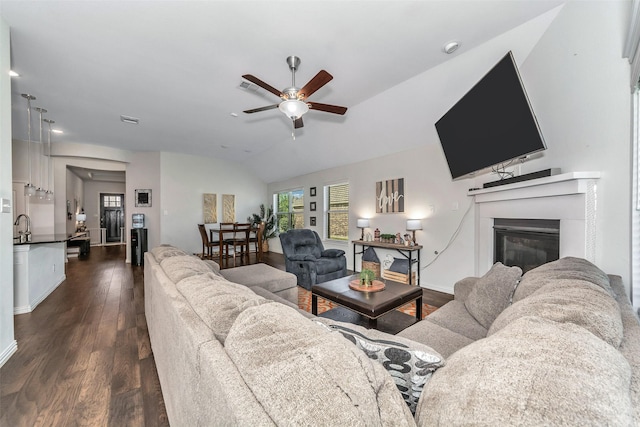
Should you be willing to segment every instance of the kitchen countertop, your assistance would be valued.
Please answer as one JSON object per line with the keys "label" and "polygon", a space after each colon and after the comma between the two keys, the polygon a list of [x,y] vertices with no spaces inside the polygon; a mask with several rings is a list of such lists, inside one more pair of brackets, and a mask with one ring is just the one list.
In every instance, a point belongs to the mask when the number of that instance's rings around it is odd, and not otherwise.
{"label": "kitchen countertop", "polygon": [[19,242],[18,237],[14,237],[14,246],[21,245],[40,244],[65,242],[77,238],[82,237],[86,237],[86,233],[77,233],[70,235],[60,233],[60,234],[31,235],[31,240],[26,242]]}

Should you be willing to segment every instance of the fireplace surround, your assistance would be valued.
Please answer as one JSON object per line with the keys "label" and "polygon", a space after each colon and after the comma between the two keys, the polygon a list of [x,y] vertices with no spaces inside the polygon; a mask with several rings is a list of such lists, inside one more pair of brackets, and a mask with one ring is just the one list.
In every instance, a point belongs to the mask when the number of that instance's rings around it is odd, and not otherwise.
{"label": "fireplace surround", "polygon": [[477,276],[486,273],[494,263],[494,227],[495,219],[521,220],[526,219],[544,220],[551,219],[559,221],[559,258],[570,256],[581,257],[595,263],[596,220],[597,214],[597,182],[600,176],[600,172],[572,172],[500,186],[469,191],[468,195],[473,196],[476,204],[475,216],[476,226],[476,260],[475,267]]}

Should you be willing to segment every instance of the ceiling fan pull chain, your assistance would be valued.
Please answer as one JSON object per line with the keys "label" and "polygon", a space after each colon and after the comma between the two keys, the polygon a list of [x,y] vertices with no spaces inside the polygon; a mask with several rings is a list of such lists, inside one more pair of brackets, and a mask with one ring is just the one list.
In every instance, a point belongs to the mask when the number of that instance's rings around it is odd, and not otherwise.
{"label": "ceiling fan pull chain", "polygon": [[292,140],[293,140],[297,139],[295,137],[295,119],[292,118]]}

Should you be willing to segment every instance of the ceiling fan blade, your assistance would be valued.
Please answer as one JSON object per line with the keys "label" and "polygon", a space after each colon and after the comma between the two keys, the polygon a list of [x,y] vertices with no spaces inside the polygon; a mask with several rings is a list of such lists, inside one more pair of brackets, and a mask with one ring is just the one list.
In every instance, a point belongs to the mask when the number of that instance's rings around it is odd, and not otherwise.
{"label": "ceiling fan blade", "polygon": [[302,117],[299,118],[294,120],[294,129],[302,128],[304,126]]}
{"label": "ceiling fan blade", "polygon": [[333,76],[324,70],[319,71],[303,88],[298,91],[298,93],[302,99],[308,98],[311,95],[326,84],[333,79]]}
{"label": "ceiling fan blade", "polygon": [[264,111],[272,109],[278,108],[279,104],[276,104],[268,106],[252,109],[243,111],[243,112],[249,114]]}
{"label": "ceiling fan blade", "polygon": [[270,92],[279,97],[283,96],[282,92],[266,83],[254,76],[249,74],[246,74],[241,77],[257,85]]}
{"label": "ceiling fan blade", "polygon": [[309,102],[308,105],[310,109],[318,110],[336,114],[343,115],[346,113],[347,109],[346,107],[332,105],[312,102]]}

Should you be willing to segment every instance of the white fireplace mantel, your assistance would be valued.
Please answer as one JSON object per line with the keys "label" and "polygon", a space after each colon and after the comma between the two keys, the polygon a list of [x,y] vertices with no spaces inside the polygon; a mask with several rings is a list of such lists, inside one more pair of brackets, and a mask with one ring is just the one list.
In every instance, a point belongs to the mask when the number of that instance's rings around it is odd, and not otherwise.
{"label": "white fireplace mantel", "polygon": [[600,172],[573,172],[483,189],[469,191],[468,195],[473,196],[477,205],[476,214],[476,274],[481,275],[488,271],[494,260],[494,241],[493,224],[495,218],[532,219],[560,219],[560,257],[569,256],[581,257],[595,262],[596,219],[597,213],[597,181],[600,177]]}

